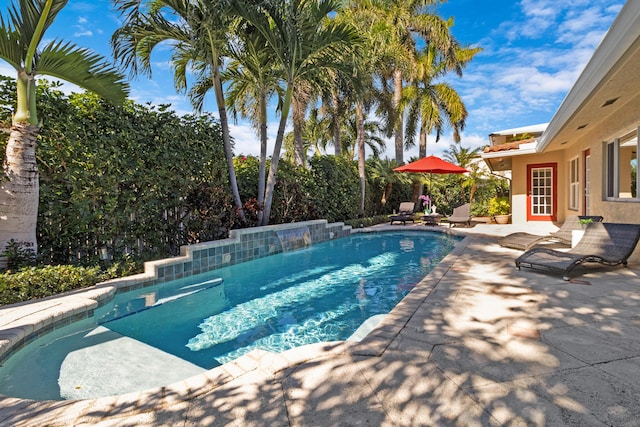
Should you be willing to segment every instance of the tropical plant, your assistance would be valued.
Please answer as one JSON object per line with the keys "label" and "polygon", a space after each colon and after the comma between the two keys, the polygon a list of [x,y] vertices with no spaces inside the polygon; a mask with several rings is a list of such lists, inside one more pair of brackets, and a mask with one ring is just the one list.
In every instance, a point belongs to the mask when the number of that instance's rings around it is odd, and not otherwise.
{"label": "tropical plant", "polygon": [[480,49],[456,47],[454,57],[445,57],[431,45],[418,55],[417,62],[417,76],[405,90],[403,97],[408,104],[405,146],[410,147],[414,145],[414,137],[419,127],[419,157],[425,157],[427,153],[427,135],[435,131],[435,141],[438,142],[446,125],[453,129],[454,141],[460,142],[460,132],[464,128],[467,112],[464,103],[453,87],[449,83],[437,81],[449,72],[454,71],[462,77],[462,69]]}
{"label": "tropical plant", "polygon": [[262,37],[273,62],[282,72],[281,76],[285,89],[280,114],[280,121],[271,159],[265,194],[265,203],[262,225],[268,224],[272,206],[274,189],[286,125],[291,107],[294,90],[310,75],[314,75],[324,70],[342,70],[346,71],[350,69],[346,59],[358,41],[357,35],[353,28],[331,19],[330,15],[339,9],[340,2],[336,0],[275,0],[256,4],[238,1],[233,2],[234,11],[251,25]]}
{"label": "tropical plant", "polygon": [[393,169],[398,166],[395,160],[387,159],[373,159],[371,162],[370,175],[372,179],[380,184],[384,189],[381,200],[381,204],[383,208],[387,203],[391,195],[394,184],[407,184],[411,182],[411,178],[407,176],[409,174],[397,173]]}
{"label": "tropical plant", "polygon": [[488,215],[492,216],[501,215],[508,215],[510,212],[510,206],[508,198],[500,197],[494,197],[489,200],[488,209]]}
{"label": "tropical plant", "polygon": [[257,201],[260,209],[257,220],[262,221],[263,212],[262,207],[264,203],[266,179],[267,149],[267,103],[272,96],[277,95],[279,105],[281,105],[283,92],[278,80],[279,76],[279,70],[275,68],[259,34],[247,28],[237,28],[238,42],[230,46],[232,60],[224,73],[224,77],[228,84],[226,99],[233,117],[237,119],[238,112],[242,117],[249,117],[254,126],[258,131],[260,142],[260,151],[258,168]]}
{"label": "tropical plant", "polygon": [[229,172],[229,180],[238,215],[244,220],[243,205],[239,194],[233,160],[233,153],[221,76],[222,61],[228,50],[229,30],[232,18],[224,0],[200,1],[195,2],[180,0],[151,0],[147,2],[126,0],[114,0],[115,8],[120,14],[124,24],[112,34],[112,44],[115,56],[132,74],[143,73],[151,76],[151,54],[156,47],[162,44],[171,43],[174,50],[172,60],[175,87],[180,92],[187,91],[187,70],[193,70],[196,74],[196,82],[189,93],[193,105],[196,109],[201,110],[204,95],[209,89],[213,88],[223,135],[224,150]]}
{"label": "tropical plant", "polygon": [[[352,59],[353,67],[352,76],[356,77],[351,81],[339,75],[332,92],[334,99],[334,127],[341,121],[340,114],[349,110],[355,110],[355,114],[343,117],[342,121],[346,122],[347,127],[346,144],[340,141],[339,132],[334,129],[334,141],[339,141],[345,149],[352,158],[357,151],[358,167],[358,173],[360,181],[360,217],[364,216],[365,210],[367,177],[365,153],[365,146],[369,145],[372,150],[374,157],[378,157],[380,150],[384,148],[384,140],[377,135],[383,135],[383,130],[379,123],[373,124],[367,121],[366,116],[373,104],[374,94],[378,91],[374,86],[373,74],[383,64],[379,63],[384,57],[379,50],[371,26],[375,19],[371,12],[375,12],[367,2],[351,1],[339,18],[357,28],[363,38],[358,55],[354,54]],[[339,92],[347,95],[343,100],[336,99]],[[347,109],[348,105],[356,107]],[[352,81],[358,82],[353,85]]]}
{"label": "tropical plant", "polygon": [[[404,156],[403,119],[404,115],[403,86],[405,80],[412,80],[416,73],[417,54],[420,49],[418,45],[432,46],[445,57],[454,57],[456,44],[449,30],[450,24],[436,14],[429,11],[428,6],[435,4],[437,0],[370,0],[365,3],[372,21],[373,36],[380,51],[379,55],[384,58],[385,67],[379,70],[385,102],[380,103],[386,116],[389,129],[393,129],[395,148],[395,161],[402,165]],[[393,85],[390,89],[389,82]]]}
{"label": "tropical plant", "polygon": [[465,188],[469,190],[468,194],[470,203],[473,199],[473,195],[477,181],[483,177],[483,172],[479,165],[478,161],[480,157],[481,147],[469,148],[456,144],[451,144],[448,149],[445,150],[443,154],[444,159],[470,171],[470,174],[456,175],[452,177]]}
{"label": "tropical plant", "polygon": [[17,72],[17,100],[4,162],[4,179],[0,187],[0,248],[4,248],[11,238],[37,253],[36,226],[37,222],[39,187],[39,176],[36,160],[36,144],[41,124],[36,107],[36,96],[37,76],[46,75],[65,80],[97,94],[114,103],[122,103],[126,98],[129,87],[119,72],[107,63],[103,57],[71,43],[58,40],[43,42],[46,32],[53,23],[58,14],[67,4],[68,0],[19,0],[9,5],[7,17],[0,17],[0,58],[10,64]]}
{"label": "tropical plant", "polygon": [[[386,147],[386,142],[384,138],[384,129],[378,120],[371,119],[369,114],[365,110],[366,106],[359,102],[355,107],[356,109],[353,115],[346,117],[342,128],[344,157],[352,159],[356,158],[360,161],[360,150],[366,148],[370,151],[372,157],[379,157]],[[363,110],[360,118],[360,107]]]}
{"label": "tropical plant", "polygon": [[[305,159],[311,150],[314,156],[320,156],[324,154],[327,146],[331,138],[329,131],[329,119],[326,117],[322,117],[318,108],[312,108],[307,118],[303,121],[302,134],[302,152]],[[298,164],[296,151],[297,143],[296,145],[294,132],[290,132],[285,135],[283,147],[285,150],[283,157],[292,162]]]}

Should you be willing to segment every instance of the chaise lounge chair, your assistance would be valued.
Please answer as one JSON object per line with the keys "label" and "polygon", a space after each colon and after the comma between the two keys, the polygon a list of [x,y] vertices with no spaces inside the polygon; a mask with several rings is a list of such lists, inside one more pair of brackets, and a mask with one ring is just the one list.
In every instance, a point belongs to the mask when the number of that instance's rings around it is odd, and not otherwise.
{"label": "chaise lounge chair", "polygon": [[595,262],[611,266],[622,264],[626,267],[628,257],[632,254],[640,238],[640,224],[594,223],[587,224],[584,235],[578,244],[573,248],[565,252],[541,247],[536,247],[528,250],[518,257],[515,262],[517,268],[526,267],[561,273],[564,280],[569,280],[571,270],[584,262]]}
{"label": "chaise lounge chair", "polygon": [[559,243],[566,246],[571,246],[572,240],[572,231],[582,229],[582,225],[579,220],[585,219],[589,219],[595,222],[602,222],[603,216],[568,216],[565,221],[557,231],[544,236],[523,232],[517,232],[508,235],[499,240],[499,244],[504,247],[522,250],[527,250],[539,243],[546,242],[552,242]]}
{"label": "chaise lounge chair", "polygon": [[415,203],[411,202],[402,202],[400,205],[398,214],[389,215],[390,223],[391,225],[395,221],[402,222],[405,226],[407,221],[414,222],[414,212]]}
{"label": "chaise lounge chair", "polygon": [[452,215],[449,217],[447,217],[447,221],[450,229],[452,225],[459,224],[465,224],[469,227],[471,222],[470,208],[470,204],[468,203],[455,208],[454,209]]}

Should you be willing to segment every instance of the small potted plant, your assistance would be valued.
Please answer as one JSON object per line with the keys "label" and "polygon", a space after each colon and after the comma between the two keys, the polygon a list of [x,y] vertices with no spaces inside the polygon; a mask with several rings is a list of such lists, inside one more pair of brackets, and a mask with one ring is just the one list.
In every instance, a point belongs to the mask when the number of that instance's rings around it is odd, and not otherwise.
{"label": "small potted plant", "polygon": [[495,197],[489,200],[488,208],[488,212],[489,216],[493,217],[496,223],[501,224],[506,224],[509,222],[510,214],[510,205],[508,199],[504,197]]}
{"label": "small potted plant", "polygon": [[431,212],[431,201],[429,196],[427,195],[420,195],[419,199],[420,199],[423,205],[425,215],[429,215]]}

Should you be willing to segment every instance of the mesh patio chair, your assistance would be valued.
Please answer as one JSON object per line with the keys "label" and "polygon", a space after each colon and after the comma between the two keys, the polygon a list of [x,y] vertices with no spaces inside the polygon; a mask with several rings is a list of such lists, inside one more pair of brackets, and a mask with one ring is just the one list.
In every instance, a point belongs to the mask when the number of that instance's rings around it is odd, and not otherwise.
{"label": "mesh patio chair", "polygon": [[554,242],[566,246],[571,246],[572,240],[572,231],[582,229],[583,225],[579,220],[588,219],[594,222],[602,222],[603,216],[568,216],[565,221],[558,230],[547,235],[536,235],[524,232],[518,232],[507,235],[499,240],[499,244],[504,247],[522,250],[527,250],[536,245],[543,242]]}
{"label": "mesh patio chair", "polygon": [[610,266],[622,264],[626,267],[628,257],[632,254],[640,238],[640,224],[626,224],[594,222],[587,225],[584,235],[578,244],[573,248],[565,252],[541,247],[537,247],[527,250],[515,260],[516,268],[526,267],[554,272],[563,274],[563,280],[569,280],[571,271],[577,266],[586,262],[594,262]]}
{"label": "mesh patio chair", "polygon": [[411,202],[401,202],[398,214],[389,215],[390,223],[392,225],[394,221],[401,222],[406,226],[406,221],[414,222],[414,212],[415,203]]}

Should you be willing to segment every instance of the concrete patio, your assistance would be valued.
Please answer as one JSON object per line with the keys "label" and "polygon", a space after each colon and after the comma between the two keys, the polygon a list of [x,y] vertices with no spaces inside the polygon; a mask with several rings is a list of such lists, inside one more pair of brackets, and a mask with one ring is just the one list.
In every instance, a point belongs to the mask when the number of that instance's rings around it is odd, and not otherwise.
{"label": "concrete patio", "polygon": [[[515,268],[513,260],[520,252],[498,246],[496,237],[532,227],[478,225],[471,228],[452,229],[467,236],[361,343],[343,342],[311,345],[278,355],[256,351],[229,364],[166,387],[119,396],[79,401],[32,401],[0,396],[0,425],[192,426],[501,426],[640,426],[640,263],[635,256],[628,268],[595,266],[584,267],[578,277],[567,283],[559,277]],[[425,225],[382,227],[405,230]]]}

